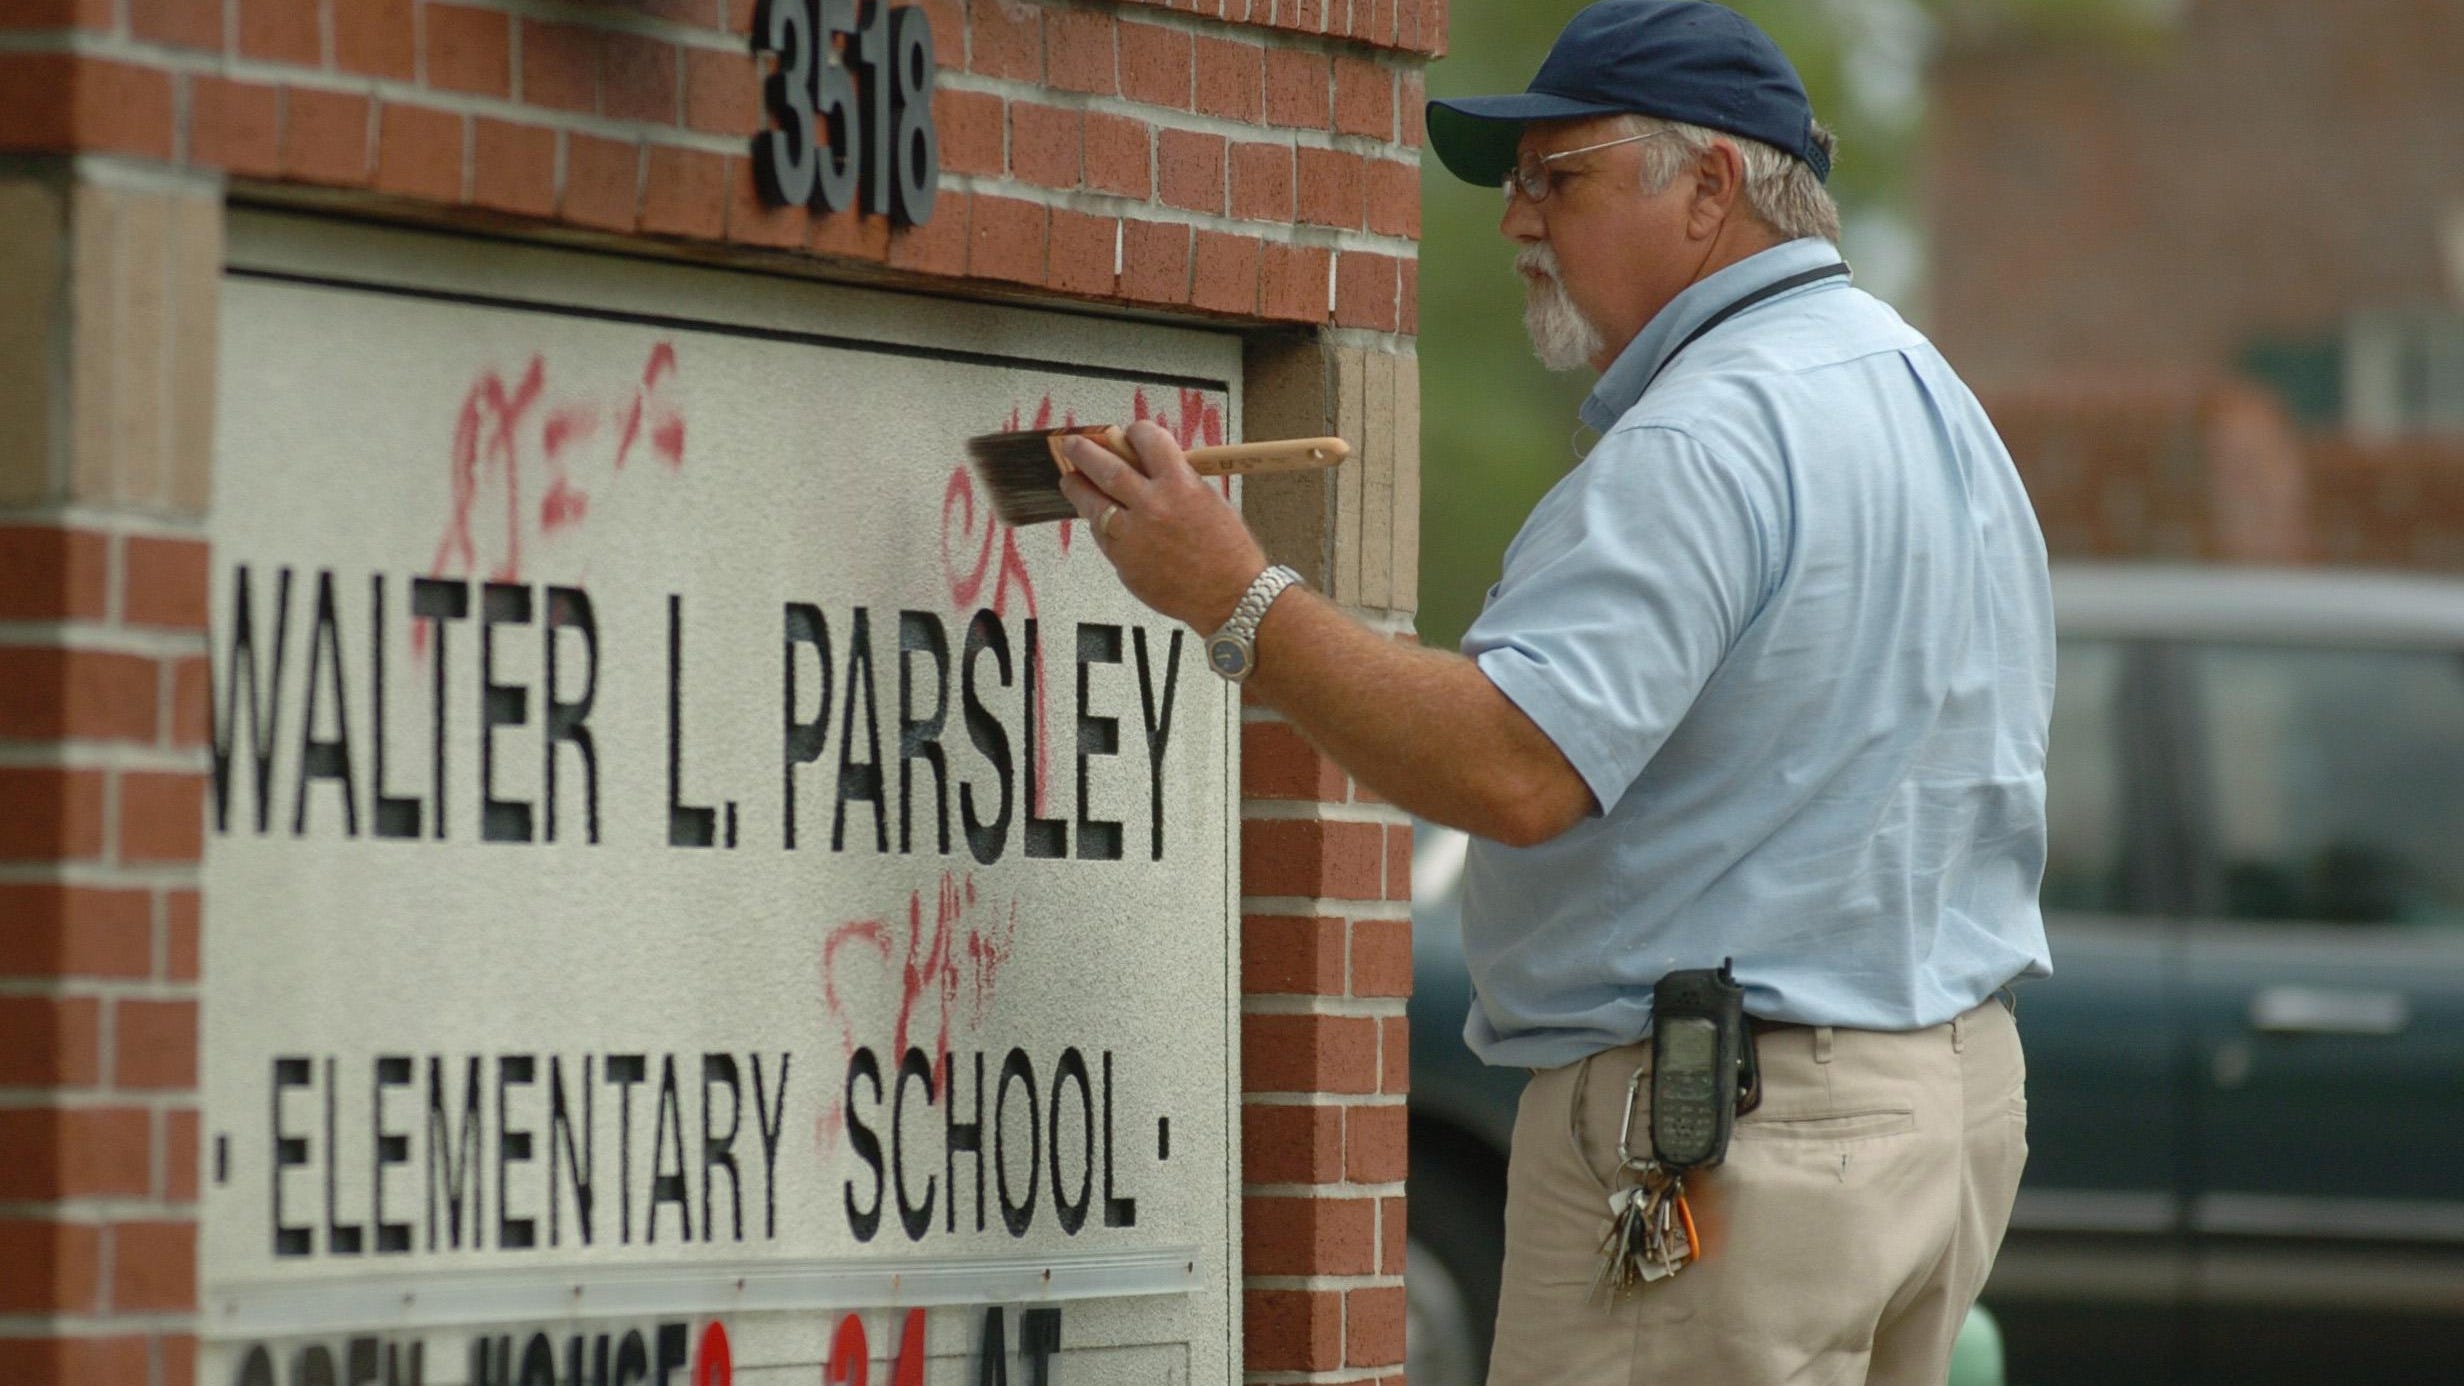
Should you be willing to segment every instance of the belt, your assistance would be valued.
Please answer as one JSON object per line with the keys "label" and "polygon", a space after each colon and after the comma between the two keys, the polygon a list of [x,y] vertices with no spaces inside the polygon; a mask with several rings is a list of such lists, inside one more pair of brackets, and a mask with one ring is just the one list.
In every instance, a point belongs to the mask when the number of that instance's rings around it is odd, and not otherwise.
{"label": "belt", "polygon": [[1806,1028],[1813,1028],[1803,1023],[1749,1016],[1747,1016],[1748,1027],[1756,1036],[1782,1030]]}

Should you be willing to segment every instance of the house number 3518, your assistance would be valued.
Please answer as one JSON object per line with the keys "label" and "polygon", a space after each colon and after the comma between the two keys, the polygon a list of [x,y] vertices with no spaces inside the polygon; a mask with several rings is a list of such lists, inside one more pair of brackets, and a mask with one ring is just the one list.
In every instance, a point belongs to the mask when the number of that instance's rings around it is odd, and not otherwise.
{"label": "house number 3518", "polygon": [[771,127],[755,137],[754,166],[762,195],[771,203],[835,212],[860,204],[865,213],[887,214],[903,224],[921,224],[931,215],[938,173],[937,141],[931,117],[935,62],[931,29],[924,13],[914,6],[893,7],[884,0],[762,0],[755,18],[754,48],[776,55],[776,70],[766,79],[764,96]]}

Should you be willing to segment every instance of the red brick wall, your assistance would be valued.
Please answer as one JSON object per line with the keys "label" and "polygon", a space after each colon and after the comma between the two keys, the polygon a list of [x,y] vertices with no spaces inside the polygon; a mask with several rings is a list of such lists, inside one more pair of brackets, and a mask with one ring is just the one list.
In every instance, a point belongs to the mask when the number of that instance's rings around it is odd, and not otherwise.
{"label": "red brick wall", "polygon": [[187,1382],[195,1344],[183,1320],[194,1307],[198,1177],[197,1034],[202,787],[205,546],[195,538],[145,533],[130,525],[0,524],[0,1379],[33,1382]]}
{"label": "red brick wall", "polygon": [[2055,558],[2333,564],[2372,567],[2464,571],[2464,439],[2430,438],[2379,441],[2300,433],[2266,391],[2219,374],[2130,379],[2069,379],[1986,391],[1982,398],[2021,472]]}
{"label": "red brick wall", "polygon": [[2334,334],[2351,308],[2446,303],[2452,294],[2441,230],[2464,194],[2453,132],[2464,128],[2464,24],[2451,0],[2192,0],[2175,30],[2151,41],[2093,44],[2029,38],[1954,49],[1936,65],[1925,162],[1932,333],[1956,366],[1980,383],[2004,384],[2050,368],[2227,368],[2255,338]]}
{"label": "red brick wall", "polygon": [[1246,1319],[1243,1338],[1250,1373],[1322,1373],[1330,1380],[1400,1379],[1403,1355],[1406,1122],[1409,1041],[1402,1007],[1410,989],[1410,827],[1285,724],[1253,706],[1243,724],[1242,939]]}
{"label": "red brick wall", "polygon": [[1258,320],[1415,332],[1421,65],[1442,43],[1446,0],[1123,0],[1066,7],[1013,0],[926,0],[942,74],[934,105],[945,180],[928,224],[894,233],[883,218],[766,208],[757,198],[747,141],[764,122],[748,42],[754,0],[671,0],[607,7],[597,23],[541,19],[480,0],[0,0],[0,152],[109,151],[266,182],[361,190],[410,203],[544,220],[595,230],[802,251],[918,275],[1019,284],[1065,295]]}
{"label": "red brick wall", "polygon": [[[1404,337],[1416,331],[1421,66],[1443,48],[1446,0],[920,0],[935,29],[942,182],[929,224],[893,232],[883,219],[768,208],[757,199],[749,154],[763,69],[748,52],[753,0],[647,0],[554,8],[478,0],[0,0],[0,150],[33,180],[0,196],[59,215],[55,240],[0,238],[0,372],[61,385],[0,400],[0,1381],[185,1386],[194,1379],[198,942],[205,692],[202,627],[213,377],[211,283],[221,255],[214,177],[271,197],[338,199],[376,215],[689,244],[699,253],[813,257],[845,275],[1130,307],[1265,329],[1321,329],[1324,353],[1261,335],[1248,404],[1285,431],[1351,433],[1381,481],[1258,489],[1291,514],[1321,585],[1400,635],[1410,622],[1418,399]],[[1409,987],[1408,830],[1394,809],[1365,799],[1278,723],[1252,710],[1243,779],[1246,1354],[1262,1380],[1399,1381],[1403,1354],[1404,996]],[[114,246],[125,313],[92,315],[86,235]],[[98,154],[145,195],[96,192],[70,153]],[[143,296],[164,271],[138,251],[169,256],[174,304]],[[144,438],[123,435],[126,418],[162,424]]]}

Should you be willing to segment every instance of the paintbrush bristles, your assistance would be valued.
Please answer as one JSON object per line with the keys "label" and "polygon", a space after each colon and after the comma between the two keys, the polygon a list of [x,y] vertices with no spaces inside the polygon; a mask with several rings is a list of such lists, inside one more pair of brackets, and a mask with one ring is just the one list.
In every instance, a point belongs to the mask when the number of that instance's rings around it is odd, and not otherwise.
{"label": "paintbrush bristles", "polygon": [[1076,512],[1059,486],[1064,470],[1058,451],[1060,439],[1077,434],[1100,435],[1103,430],[1075,428],[994,433],[977,436],[966,443],[967,452],[999,518],[1014,527],[1076,518]]}

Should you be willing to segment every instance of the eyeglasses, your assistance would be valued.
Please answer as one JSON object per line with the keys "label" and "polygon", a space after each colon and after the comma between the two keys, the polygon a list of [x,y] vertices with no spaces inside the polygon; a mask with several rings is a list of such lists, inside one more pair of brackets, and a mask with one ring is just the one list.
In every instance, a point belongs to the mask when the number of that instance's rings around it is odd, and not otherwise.
{"label": "eyeglasses", "polygon": [[1520,157],[1506,179],[1503,190],[1509,201],[1518,190],[1526,200],[1536,204],[1546,199],[1553,189],[1553,176],[1547,166],[1557,160],[1674,133],[1671,129],[1659,129],[1591,145],[1542,155],[1527,153]]}

